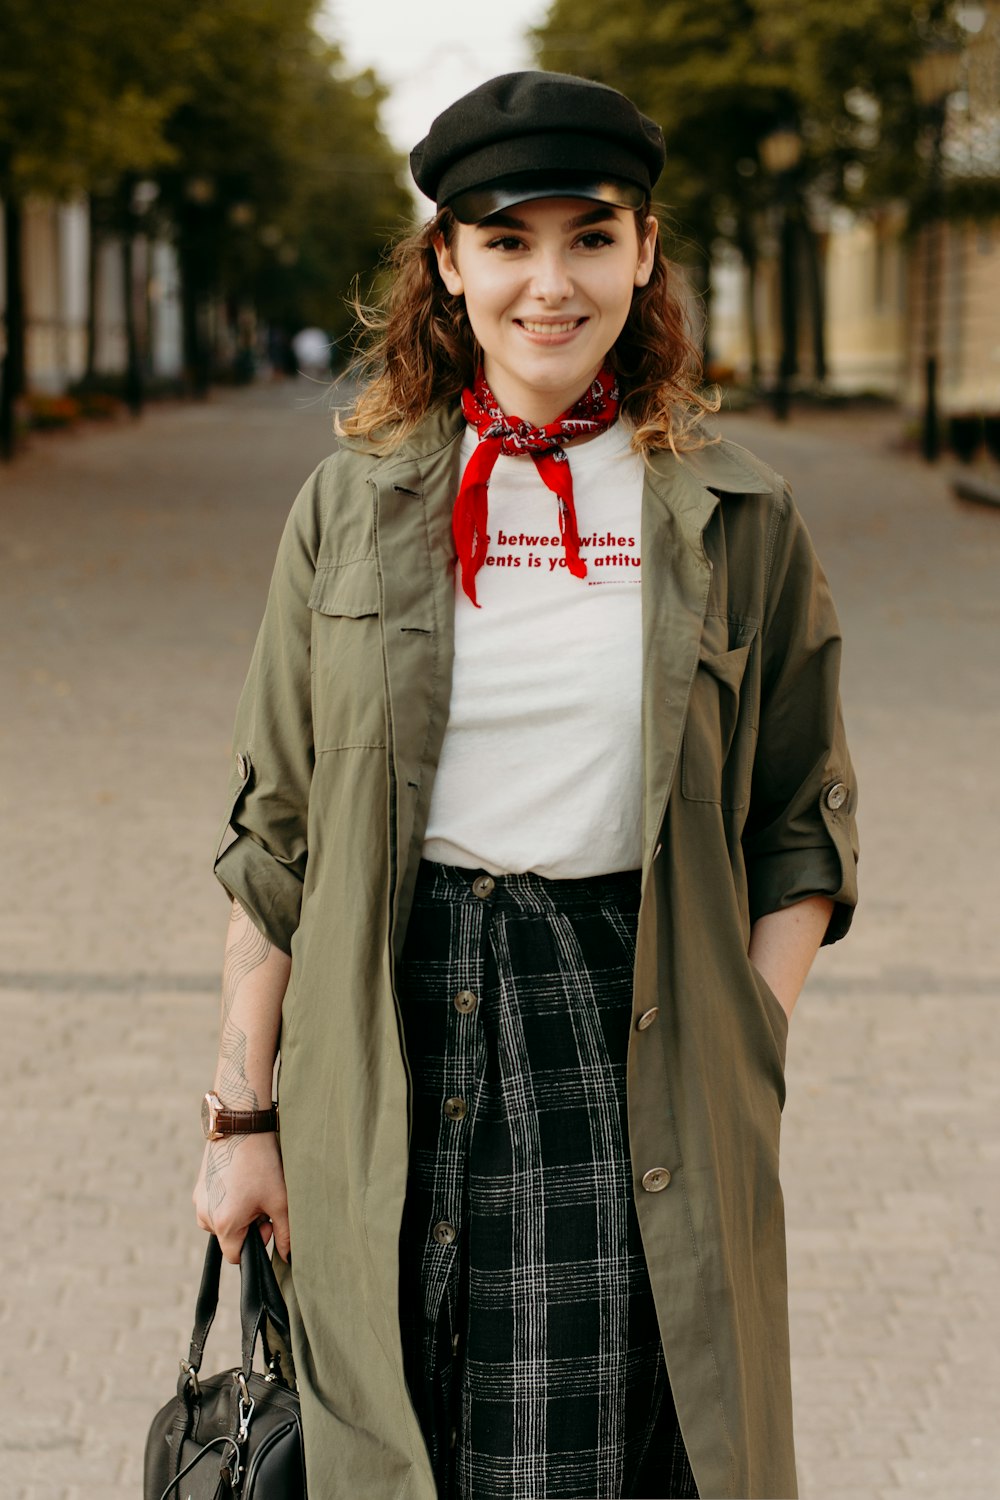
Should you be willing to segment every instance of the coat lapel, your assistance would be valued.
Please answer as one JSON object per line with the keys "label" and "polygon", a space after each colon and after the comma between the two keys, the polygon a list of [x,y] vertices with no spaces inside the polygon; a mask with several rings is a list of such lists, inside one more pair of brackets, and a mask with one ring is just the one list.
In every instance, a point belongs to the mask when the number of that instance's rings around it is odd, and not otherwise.
{"label": "coat lapel", "polygon": [[451,533],[451,501],[457,489],[461,423],[460,413],[444,414],[425,425],[403,454],[378,466],[371,477],[375,495],[375,547],[380,579],[383,644],[389,717],[390,833],[393,867],[392,923],[394,956],[398,960],[409,914],[429,810],[431,790],[448,717],[454,647],[454,549]]}
{"label": "coat lapel", "polygon": [[671,463],[659,459],[647,471],[642,504],[642,550],[643,694],[642,719],[643,801],[643,868],[644,880],[651,862],[673,780],[695,671],[710,583],[710,567],[701,545],[701,534],[718,499],[702,488],[670,455]]}
{"label": "coat lapel", "polygon": [[711,582],[712,565],[705,552],[703,533],[719,502],[718,492],[767,493],[771,488],[731,444],[710,445],[677,458],[672,452],[655,453],[647,467],[642,506],[643,636],[643,870],[644,882],[656,847],[676,771],[691,690],[696,672]]}

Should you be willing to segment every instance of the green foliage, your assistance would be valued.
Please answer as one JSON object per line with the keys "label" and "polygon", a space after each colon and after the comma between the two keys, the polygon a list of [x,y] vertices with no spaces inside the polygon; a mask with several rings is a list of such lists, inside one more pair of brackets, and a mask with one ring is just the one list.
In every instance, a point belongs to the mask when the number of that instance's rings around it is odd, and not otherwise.
{"label": "green foliage", "polygon": [[160,212],[168,212],[204,286],[237,290],[253,298],[262,314],[289,323],[318,322],[336,336],[346,325],[345,299],[352,277],[375,266],[387,233],[406,215],[411,200],[398,181],[401,164],[380,129],[379,113],[385,94],[372,74],[347,75],[339,49],[322,41],[311,28],[312,0],[225,0],[226,25],[219,11],[213,17],[212,50],[191,59],[198,80],[167,125],[166,138],[179,166],[160,174]]}
{"label": "green foliage", "polygon": [[760,140],[780,126],[799,130],[804,151],[794,178],[798,192],[818,187],[827,197],[861,206],[888,197],[919,197],[928,166],[918,149],[922,124],[910,81],[910,62],[933,38],[952,36],[946,0],[855,0],[838,6],[827,0],[712,0],[630,0],[629,6],[609,7],[601,0],[554,0],[544,23],[533,34],[540,66],[582,74],[622,89],[664,126],[668,159],[660,190],[682,230],[707,247],[720,232],[740,243],[748,237],[750,219],[776,195],[759,162]]}
{"label": "green foliage", "polygon": [[[68,6],[64,0],[0,0],[0,196],[92,194],[97,225],[129,233],[146,226],[175,236],[196,295],[224,291],[235,300],[256,300],[264,312],[323,323],[335,333],[346,318],[342,304],[353,276],[375,266],[388,229],[408,213],[410,199],[397,180],[401,165],[379,127],[383,92],[372,75],[349,76],[339,50],[325,42],[312,27],[318,0],[151,0],[142,6],[123,0]],[[151,208],[136,186],[150,179],[159,190]]]}
{"label": "green foliage", "polygon": [[[163,134],[164,122],[179,96],[177,81],[154,66],[169,38],[169,17],[158,9],[140,12],[126,0],[102,0],[99,5],[70,7],[58,0],[0,0],[0,194],[48,193],[58,195],[84,190],[100,177],[114,177],[127,169],[147,170],[170,158]],[[177,16],[183,15],[180,0],[175,1]]]}

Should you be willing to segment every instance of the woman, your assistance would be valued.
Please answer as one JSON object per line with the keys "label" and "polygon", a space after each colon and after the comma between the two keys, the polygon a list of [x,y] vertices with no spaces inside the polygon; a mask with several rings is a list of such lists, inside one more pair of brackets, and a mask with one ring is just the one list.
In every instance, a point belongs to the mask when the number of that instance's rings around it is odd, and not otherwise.
{"label": "woman", "polygon": [[[234,1260],[249,1224],[275,1239],[303,1408],[311,1497],[794,1496],[783,1228],[777,1164],[786,1021],[819,944],[844,935],[855,899],[854,787],[838,706],[839,633],[824,579],[785,486],[761,462],[702,431],[697,366],[648,204],[664,161],[660,130],[617,92],[565,75],[523,73],[496,78],[446,109],[410,158],[418,184],[439,206],[434,220],[398,248],[387,308],[374,324],[373,379],[343,426],[341,448],[304,486],[287,524],[236,725],[231,802],[216,871],[234,902],[224,981],[222,1042],[196,1211]],[[268,1092],[281,1039],[280,1156]]]}

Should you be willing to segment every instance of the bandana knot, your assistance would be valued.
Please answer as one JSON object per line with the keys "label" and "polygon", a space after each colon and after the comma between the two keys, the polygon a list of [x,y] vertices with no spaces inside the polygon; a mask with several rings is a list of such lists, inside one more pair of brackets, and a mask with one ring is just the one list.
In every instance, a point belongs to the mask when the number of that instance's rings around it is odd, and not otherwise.
{"label": "bandana knot", "polygon": [[620,401],[617,377],[604,365],[584,394],[556,420],[541,427],[502,412],[481,370],[472,389],[462,392],[462,409],[468,423],[476,428],[479,440],[463,474],[453,513],[453,529],[465,593],[478,608],[475,580],[488,552],[488,483],[499,454],[511,456],[530,455],[543,482],[557,496],[559,529],[569,571],[578,579],[586,576],[586,564],[581,560],[570,463],[563,444],[576,437],[595,434],[609,427],[617,418]]}

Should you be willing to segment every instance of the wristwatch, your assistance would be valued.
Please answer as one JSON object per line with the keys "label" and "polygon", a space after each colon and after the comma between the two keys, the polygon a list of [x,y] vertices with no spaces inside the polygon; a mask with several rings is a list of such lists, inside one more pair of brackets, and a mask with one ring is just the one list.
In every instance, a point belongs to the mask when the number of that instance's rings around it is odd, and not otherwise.
{"label": "wristwatch", "polygon": [[211,1091],[204,1095],[201,1110],[202,1127],[205,1138],[212,1141],[231,1136],[276,1131],[278,1126],[278,1111],[276,1102],[269,1109],[247,1110],[226,1109],[215,1092]]}

